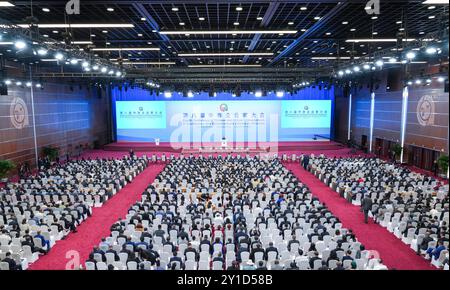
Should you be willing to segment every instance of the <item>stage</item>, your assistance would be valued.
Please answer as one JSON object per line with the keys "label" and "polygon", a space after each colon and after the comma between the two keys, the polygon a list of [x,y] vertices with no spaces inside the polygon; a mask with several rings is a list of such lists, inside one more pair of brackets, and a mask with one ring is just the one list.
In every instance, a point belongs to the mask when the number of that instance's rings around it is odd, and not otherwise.
{"label": "stage", "polygon": [[154,152],[177,153],[191,154],[204,153],[246,153],[253,154],[257,153],[284,152],[295,152],[324,151],[330,151],[344,149],[347,147],[339,143],[328,141],[319,140],[317,141],[288,142],[280,142],[242,143],[229,143],[225,149],[220,142],[214,143],[178,143],[162,142],[158,145],[150,142],[116,142],[104,146],[102,150],[109,151],[128,151],[132,149],[135,152]]}

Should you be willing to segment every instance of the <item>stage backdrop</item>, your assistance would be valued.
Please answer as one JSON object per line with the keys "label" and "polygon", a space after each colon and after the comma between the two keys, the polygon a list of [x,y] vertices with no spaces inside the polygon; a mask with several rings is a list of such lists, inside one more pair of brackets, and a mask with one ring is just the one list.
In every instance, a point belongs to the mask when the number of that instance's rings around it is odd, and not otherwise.
{"label": "stage backdrop", "polygon": [[220,142],[224,137],[230,142],[267,142],[312,140],[315,135],[330,137],[332,114],[332,100],[239,100],[229,101],[225,100],[193,101],[115,101],[115,114],[117,141],[142,142],[154,142],[156,138],[163,142]]}

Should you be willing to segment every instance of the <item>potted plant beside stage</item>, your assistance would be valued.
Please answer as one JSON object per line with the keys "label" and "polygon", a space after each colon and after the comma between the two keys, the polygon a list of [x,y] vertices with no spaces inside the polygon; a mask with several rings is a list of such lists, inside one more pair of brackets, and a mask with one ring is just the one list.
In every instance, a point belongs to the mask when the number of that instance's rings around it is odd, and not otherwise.
{"label": "potted plant beside stage", "polygon": [[449,156],[447,155],[443,155],[441,156],[440,156],[437,162],[438,162],[438,166],[442,173],[443,178],[444,177],[447,177],[448,168],[449,164]]}
{"label": "potted plant beside stage", "polygon": [[9,160],[0,160],[0,182],[6,183],[8,180],[7,176],[12,169],[14,169],[15,166],[13,162]]}
{"label": "potted plant beside stage", "polygon": [[53,162],[59,157],[59,149],[54,147],[48,146],[49,147],[44,147],[42,150],[44,156],[49,158],[50,161]]}
{"label": "potted plant beside stage", "polygon": [[401,154],[403,149],[401,145],[397,144],[395,144],[392,149],[392,151],[395,155],[395,160],[398,161],[400,160]]}

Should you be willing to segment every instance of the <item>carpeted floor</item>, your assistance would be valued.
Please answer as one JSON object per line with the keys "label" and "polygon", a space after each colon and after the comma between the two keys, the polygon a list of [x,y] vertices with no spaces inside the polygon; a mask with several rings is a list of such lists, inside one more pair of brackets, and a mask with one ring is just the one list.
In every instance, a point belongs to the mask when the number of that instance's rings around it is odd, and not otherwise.
{"label": "carpeted floor", "polygon": [[365,245],[366,249],[377,251],[384,263],[389,269],[406,270],[435,270],[436,268],[430,265],[430,263],[414,252],[409,246],[405,244],[382,226],[375,224],[372,219],[367,226],[364,222],[364,214],[360,212],[360,208],[349,203],[335,192],[320,181],[312,174],[304,169],[298,164],[287,163],[284,165],[295,174],[304,184],[308,186],[313,194],[319,198],[321,202],[325,204],[333,214],[339,218],[345,228],[352,229],[359,241]]}
{"label": "carpeted floor", "polygon": [[[30,266],[30,270],[58,270],[73,269],[76,265],[78,261],[82,264],[87,260],[94,246],[99,244],[101,239],[110,235],[110,226],[120,218],[124,218],[133,204],[140,199],[142,193],[147,187],[163,169],[165,165],[150,165],[144,171],[133,180],[133,182],[128,184],[120,191],[100,208],[95,208],[91,217],[90,217],[77,228],[78,232],[69,234],[65,240],[59,241],[56,244],[46,256],[42,256],[39,260]],[[79,259],[73,258],[72,254],[78,255]]]}

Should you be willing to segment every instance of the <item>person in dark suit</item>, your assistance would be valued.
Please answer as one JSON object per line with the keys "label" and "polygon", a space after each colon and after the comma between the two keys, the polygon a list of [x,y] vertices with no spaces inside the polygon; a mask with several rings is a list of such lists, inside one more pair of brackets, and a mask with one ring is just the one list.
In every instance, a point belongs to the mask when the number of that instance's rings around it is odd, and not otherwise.
{"label": "person in dark suit", "polygon": [[278,259],[279,255],[278,249],[275,247],[274,246],[273,242],[270,242],[269,245],[270,246],[266,248],[265,253],[265,259],[268,260],[268,256],[269,252],[276,252],[276,259]]}
{"label": "person in dark suit", "polygon": [[5,259],[1,262],[4,262],[8,263],[10,271],[11,270],[22,270],[22,269],[21,265],[17,265],[17,264],[14,259],[11,258],[11,253],[7,252],[5,256]]}
{"label": "person in dark suit", "polygon": [[365,196],[361,203],[362,210],[364,214],[364,220],[367,225],[369,220],[369,216],[368,215],[372,208],[373,204],[373,202],[371,198],[367,195],[365,195]]}

